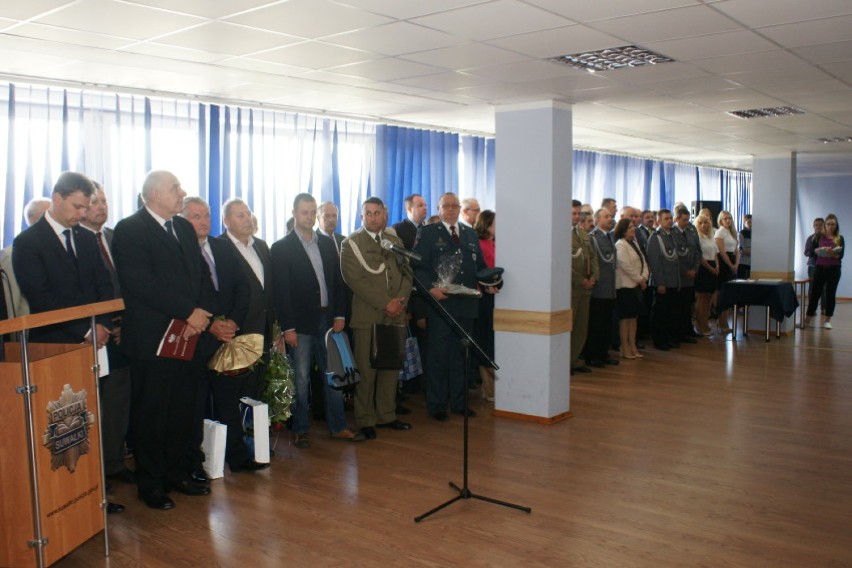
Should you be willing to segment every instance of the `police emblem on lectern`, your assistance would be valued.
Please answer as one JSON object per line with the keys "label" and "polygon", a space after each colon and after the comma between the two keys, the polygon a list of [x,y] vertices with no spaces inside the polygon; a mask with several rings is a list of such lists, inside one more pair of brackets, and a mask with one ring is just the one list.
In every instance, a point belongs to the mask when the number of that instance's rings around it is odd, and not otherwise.
{"label": "police emblem on lectern", "polygon": [[71,472],[75,471],[79,458],[90,451],[90,442],[88,434],[89,427],[94,423],[94,414],[87,410],[87,391],[83,389],[77,392],[72,391],[70,384],[65,384],[58,400],[49,402],[47,406],[48,426],[43,435],[43,445],[51,451],[51,470],[56,470],[64,466]]}

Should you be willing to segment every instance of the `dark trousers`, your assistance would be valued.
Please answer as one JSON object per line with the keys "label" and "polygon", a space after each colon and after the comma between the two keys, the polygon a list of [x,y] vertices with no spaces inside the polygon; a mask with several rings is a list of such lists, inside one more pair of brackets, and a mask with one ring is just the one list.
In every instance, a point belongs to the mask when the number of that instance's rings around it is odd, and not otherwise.
{"label": "dark trousers", "polygon": [[132,359],[131,364],[132,402],[131,411],[131,425],[134,438],[134,449],[138,489],[140,494],[158,493],[167,490],[169,485],[186,479],[193,469],[188,450],[192,438],[199,384],[205,369],[196,362],[157,358],[153,359]]}
{"label": "dark trousers", "polygon": [[[465,394],[464,381],[465,366],[464,353],[459,336],[439,314],[429,317],[427,326],[428,332],[429,357],[427,361],[427,372],[429,377],[427,387],[427,407],[430,415],[440,412],[446,412],[448,403],[453,411],[463,411]],[[473,334],[475,318],[455,318],[468,333]]]}
{"label": "dark trousers", "polygon": [[654,344],[658,346],[665,346],[678,340],[677,337],[675,323],[675,312],[677,304],[677,288],[666,288],[666,292],[663,294],[658,293],[655,287],[654,300],[651,315],[652,337]]}
{"label": "dark trousers", "polygon": [[247,395],[246,391],[247,385],[253,377],[254,369],[238,376],[229,376],[209,371],[209,384],[211,408],[210,414],[211,418],[227,426],[226,447],[225,459],[230,467],[240,467],[254,457],[249,454],[243,438],[242,417],[240,413],[240,398]]}
{"label": "dark trousers", "polygon": [[841,267],[839,266],[816,266],[814,273],[814,281],[811,286],[807,310],[807,316],[810,317],[815,314],[818,302],[821,300],[824,308],[826,317],[832,317],[834,313],[836,301],[836,293],[841,274]]}
{"label": "dark trousers", "polygon": [[605,299],[592,297],[590,301],[588,332],[585,350],[587,361],[606,361],[609,357],[608,351],[611,343],[613,316],[615,305],[615,299]]}
{"label": "dark trousers", "polygon": [[694,331],[692,320],[693,307],[695,299],[694,288],[692,285],[687,287],[682,287],[676,291],[675,298],[675,308],[674,316],[676,321],[675,336],[678,339],[692,335]]}
{"label": "dark trousers", "polygon": [[110,374],[100,379],[100,384],[102,411],[103,455],[105,475],[119,474],[125,467],[125,451],[124,444],[130,418],[131,390],[131,382],[130,367],[126,366],[109,370]]}

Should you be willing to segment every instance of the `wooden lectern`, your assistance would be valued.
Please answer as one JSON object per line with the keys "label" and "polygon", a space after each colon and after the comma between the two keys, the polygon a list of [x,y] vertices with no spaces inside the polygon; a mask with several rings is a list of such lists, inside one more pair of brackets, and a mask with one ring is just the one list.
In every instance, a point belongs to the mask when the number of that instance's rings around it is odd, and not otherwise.
{"label": "wooden lectern", "polygon": [[96,348],[90,344],[67,344],[27,343],[28,331],[34,328],[89,317],[94,327],[95,316],[124,310],[121,299],[87,305],[25,316],[0,322],[0,334],[20,332],[21,343],[5,343],[5,361],[0,362],[0,412],[4,425],[0,441],[0,532],[0,566],[7,567],[51,565],[99,532],[104,531],[105,555],[109,553],[106,526],[106,497],[101,448],[100,407]]}

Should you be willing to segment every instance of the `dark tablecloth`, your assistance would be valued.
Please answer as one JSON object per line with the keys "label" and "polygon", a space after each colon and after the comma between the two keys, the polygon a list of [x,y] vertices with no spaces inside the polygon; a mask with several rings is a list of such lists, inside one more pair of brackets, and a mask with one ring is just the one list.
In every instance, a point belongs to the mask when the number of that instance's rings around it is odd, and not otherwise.
{"label": "dark tablecloth", "polygon": [[734,281],[730,281],[722,284],[717,305],[717,311],[722,311],[735,306],[769,306],[771,318],[780,321],[794,314],[799,305],[793,285],[788,282]]}

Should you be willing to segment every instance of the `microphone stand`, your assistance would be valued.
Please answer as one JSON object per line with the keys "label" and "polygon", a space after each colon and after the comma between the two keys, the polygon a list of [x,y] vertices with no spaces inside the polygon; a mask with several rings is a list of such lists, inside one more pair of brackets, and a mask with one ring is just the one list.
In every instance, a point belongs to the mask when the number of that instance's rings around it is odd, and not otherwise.
{"label": "microphone stand", "polygon": [[[463,482],[461,487],[450,481],[449,486],[458,493],[456,496],[423,514],[414,518],[415,523],[419,523],[426,518],[460,500],[467,499],[475,499],[530,513],[531,508],[499,500],[471,492],[468,484],[469,470],[469,425],[468,406],[469,394],[468,385],[469,381],[468,376],[470,364],[470,351],[471,345],[486,364],[496,370],[500,369],[498,365],[490,358],[470,335],[446,309],[442,303],[434,298],[429,292],[430,288],[425,286],[416,276],[408,265],[417,288],[435,310],[444,318],[447,323],[459,337],[461,345],[464,349],[465,366],[463,375],[464,379],[463,448]],[[405,258],[404,254],[395,251],[400,258]]]}

